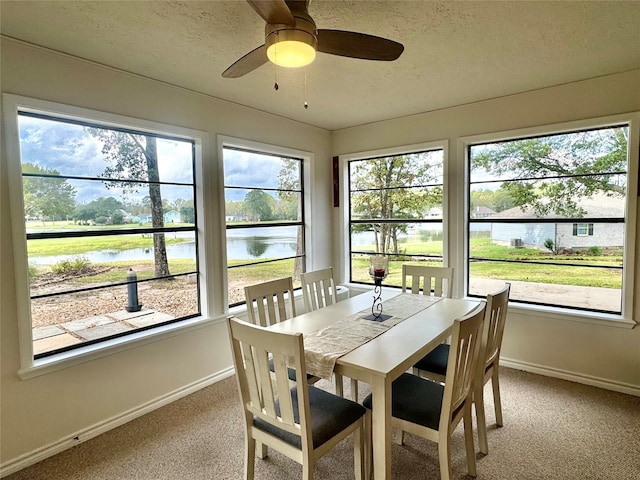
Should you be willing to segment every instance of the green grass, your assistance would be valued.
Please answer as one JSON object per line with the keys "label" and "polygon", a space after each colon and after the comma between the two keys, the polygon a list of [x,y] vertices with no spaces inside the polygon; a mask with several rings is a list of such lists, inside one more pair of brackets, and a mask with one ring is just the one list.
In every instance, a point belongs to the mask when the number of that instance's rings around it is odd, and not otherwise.
{"label": "green grass", "polygon": [[[95,266],[103,266],[114,267],[109,271],[86,277],[81,277],[74,280],[78,283],[84,283],[121,282],[126,281],[126,276],[128,269],[134,265],[131,261],[117,261],[100,264],[92,264]],[[195,271],[195,261],[188,259],[178,259],[176,260],[169,260],[169,270],[171,274],[177,274]],[[153,260],[148,260],[140,261],[135,261],[135,269],[138,280],[155,278],[154,265]]]}
{"label": "green grass", "polygon": [[[606,255],[590,255],[586,254],[558,255],[546,251],[529,248],[512,248],[494,244],[487,238],[472,238],[470,247],[471,256],[490,260],[470,262],[470,277],[565,285],[574,285],[613,288],[621,288],[622,272],[616,269],[577,267],[504,262],[491,260],[533,261],[538,262],[580,264],[598,266],[622,266],[622,256],[620,252],[613,252]],[[151,248],[154,244],[151,236],[125,235],[124,236],[33,240],[28,241],[29,256],[64,255],[81,255],[86,252],[105,250],[125,250],[135,248]],[[229,260],[229,266],[259,263],[262,265],[229,269],[229,282],[254,283],[291,275],[294,269],[294,259],[263,263],[265,259],[249,260]],[[96,264],[116,268],[97,275],[77,279],[78,282],[116,282],[125,280],[127,269],[135,263],[139,279],[154,278],[153,260],[132,261],[121,261]],[[401,242],[399,250],[402,255],[442,255],[442,241],[411,241]],[[442,262],[436,258],[426,261],[402,257],[390,257],[389,274],[384,283],[388,285],[401,286],[402,264],[408,262],[440,266]],[[369,255],[354,255],[352,276],[354,281],[369,282]],[[170,259],[170,270],[172,274],[194,271],[195,266],[192,259]],[[167,244],[190,241],[184,238],[175,238],[165,235]],[[40,268],[33,273],[37,276],[50,270]],[[373,245],[359,247],[363,250],[376,250]]]}
{"label": "green grass", "polygon": [[580,254],[564,255],[556,255],[551,252],[530,248],[512,248],[492,243],[489,238],[473,238],[470,244],[470,256],[475,257],[499,260],[531,261],[555,263],[562,262],[567,263],[591,265],[614,266],[622,266],[623,261],[621,252],[615,251],[607,255],[589,255],[586,251]]}
{"label": "green grass", "polygon": [[[132,235],[123,235],[121,236],[69,238],[29,240],[27,246],[29,256],[68,255],[80,255],[88,252],[95,251],[112,250],[119,251],[138,248],[153,248],[153,240],[152,236]],[[188,238],[173,238],[169,234],[165,234],[165,240],[166,244],[171,244],[182,243],[192,241]]]}
{"label": "green grass", "polygon": [[497,262],[473,262],[470,267],[470,274],[471,278],[495,279],[507,281],[518,281],[562,285],[588,286],[595,287],[613,288],[620,289],[622,284],[622,270],[598,269],[583,267],[572,267],[548,265],[516,264]]}
{"label": "green grass", "polygon": [[[471,278],[482,278],[562,285],[588,286],[620,289],[622,284],[622,271],[618,269],[579,267],[559,265],[543,265],[528,263],[516,263],[496,261],[479,262],[471,262],[470,271]],[[613,266],[622,267],[622,252],[614,251],[607,255],[591,255],[587,253],[567,255],[556,255],[551,252],[530,248],[511,248],[492,243],[489,238],[472,238],[470,246],[470,253],[472,257],[484,258],[494,260],[504,260],[532,262],[563,263],[577,265],[587,265],[599,267]],[[431,261],[412,261],[410,257],[400,257],[396,260],[390,256],[389,263],[389,276],[384,280],[385,285],[401,286],[401,278],[402,264],[408,262],[439,266],[443,264],[437,259]],[[401,243],[399,251],[404,254],[429,254],[442,255],[442,242],[417,242]],[[354,281],[371,282],[368,272],[369,264],[369,256],[363,255],[352,258],[352,277]],[[358,247],[361,250],[375,250],[374,245]]]}

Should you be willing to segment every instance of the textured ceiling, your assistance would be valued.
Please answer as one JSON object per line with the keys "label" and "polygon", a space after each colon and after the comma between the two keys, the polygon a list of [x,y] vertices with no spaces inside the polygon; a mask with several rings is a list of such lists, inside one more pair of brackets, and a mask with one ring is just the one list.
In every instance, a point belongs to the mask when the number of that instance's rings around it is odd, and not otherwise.
{"label": "textured ceiling", "polygon": [[[507,1],[436,2],[432,1],[340,1],[312,0],[309,10],[319,28],[351,30],[393,39],[405,45],[405,52],[395,62],[377,62],[347,58],[319,53],[314,62],[304,69],[283,69],[267,64],[239,79],[223,79],[220,74],[235,60],[264,42],[264,22],[245,1],[9,1],[0,1],[1,35],[14,38],[330,130],[373,122],[640,68],[640,1]],[[306,70],[308,110],[304,110]],[[280,89],[273,88],[276,73]]]}

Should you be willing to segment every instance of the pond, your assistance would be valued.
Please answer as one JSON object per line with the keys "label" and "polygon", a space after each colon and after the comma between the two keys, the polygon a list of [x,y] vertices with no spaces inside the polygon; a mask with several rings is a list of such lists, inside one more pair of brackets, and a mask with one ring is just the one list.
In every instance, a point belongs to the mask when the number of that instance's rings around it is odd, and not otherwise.
{"label": "pond", "polygon": [[[241,236],[230,230],[227,236],[227,256],[229,260],[248,260],[262,258],[277,258],[294,256],[296,252],[296,227],[292,229],[279,229],[276,235],[270,235],[268,229],[261,229],[261,233],[269,236]],[[33,256],[29,257],[29,263],[39,265],[50,265],[79,256],[86,257],[91,263],[104,263],[120,261],[154,260],[153,248],[136,248],[124,250],[106,250],[85,252],[80,255],[65,255]],[[190,241],[181,243],[166,245],[168,259],[188,258],[195,259],[195,242]]]}
{"label": "pond", "polygon": [[[296,254],[297,239],[296,234],[297,227],[263,228],[259,229],[260,236],[250,234],[252,230],[246,229],[227,230],[227,260],[253,260],[261,258],[277,258],[290,257]],[[106,250],[86,252],[80,255],[93,263],[106,263],[120,261],[154,260],[153,248],[136,248],[124,250]],[[195,258],[195,241],[166,245],[168,259]],[[50,265],[79,256],[73,255],[29,256],[29,263],[40,265]],[[362,232],[352,235],[352,246],[375,244],[374,236],[372,232]],[[402,235],[404,239],[412,238],[426,240],[441,238],[441,229],[428,232],[417,232],[411,235]],[[187,234],[192,238],[192,234]]]}

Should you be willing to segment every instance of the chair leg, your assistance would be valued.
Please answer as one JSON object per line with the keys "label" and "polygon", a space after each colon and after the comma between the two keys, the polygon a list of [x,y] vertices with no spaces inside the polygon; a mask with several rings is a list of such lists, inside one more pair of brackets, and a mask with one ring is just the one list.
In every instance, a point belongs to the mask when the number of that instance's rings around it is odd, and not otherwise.
{"label": "chair leg", "polygon": [[466,450],[468,469],[468,474],[473,477],[477,477],[473,433],[473,426],[471,410],[471,405],[469,404],[465,409],[463,419],[465,439]]}
{"label": "chair leg", "polygon": [[343,376],[336,373],[334,373],[335,384],[336,394],[337,395],[341,397],[344,397],[343,383]]}
{"label": "chair leg", "polygon": [[254,480],[255,455],[256,443],[254,439],[246,437],[245,442],[245,469],[244,476],[245,480]]}
{"label": "chair leg", "polygon": [[500,392],[499,381],[498,368],[499,367],[495,366],[492,376],[492,385],[494,400],[495,409],[496,423],[499,426],[503,426],[503,420],[501,404]]}
{"label": "chair leg", "polygon": [[255,442],[255,450],[257,453],[258,458],[263,459],[265,459],[268,455],[268,447],[261,442]]}
{"label": "chair leg", "polygon": [[440,432],[440,437],[438,443],[439,467],[440,465],[441,480],[450,480],[451,476],[450,471],[451,471],[450,452],[450,440],[448,432]]}
{"label": "chair leg", "polygon": [[365,480],[370,480],[373,478],[372,433],[372,415],[371,411],[367,408],[364,419],[364,425],[365,447],[364,455],[365,475]]}
{"label": "chair leg", "polygon": [[302,469],[302,474],[303,472],[302,479],[305,480],[313,480],[314,465],[313,462],[309,461],[310,462],[303,462]]}
{"label": "chair leg", "polygon": [[392,432],[392,442],[398,445],[403,445],[404,443],[404,436],[405,432],[402,429],[398,428],[394,428]]}
{"label": "chair leg", "polygon": [[360,427],[354,431],[353,437],[354,447],[354,458],[355,480],[366,480],[366,472],[367,470],[365,465],[366,461],[365,454],[367,443],[366,439],[367,437],[365,417],[363,417],[360,422]]}
{"label": "chair leg", "polygon": [[354,402],[358,402],[358,381],[354,379],[351,379],[351,385],[352,399]]}
{"label": "chair leg", "polygon": [[483,386],[477,386],[474,395],[474,401],[477,421],[477,425],[479,445],[480,452],[484,454],[488,454],[488,444],[485,411]]}

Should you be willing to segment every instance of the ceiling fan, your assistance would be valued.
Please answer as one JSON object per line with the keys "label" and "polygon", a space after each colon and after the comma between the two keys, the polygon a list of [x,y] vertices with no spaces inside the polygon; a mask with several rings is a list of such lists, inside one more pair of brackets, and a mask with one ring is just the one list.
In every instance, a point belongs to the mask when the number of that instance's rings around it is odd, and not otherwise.
{"label": "ceiling fan", "polygon": [[309,64],[314,60],[316,51],[336,55],[369,60],[390,61],[396,60],[404,50],[404,46],[397,42],[368,34],[339,30],[317,29],[314,21],[308,12],[309,0],[246,0],[265,21],[265,43],[242,57],[225,70],[221,75],[226,78],[238,78],[254,70],[269,61],[284,67],[299,67]]}

